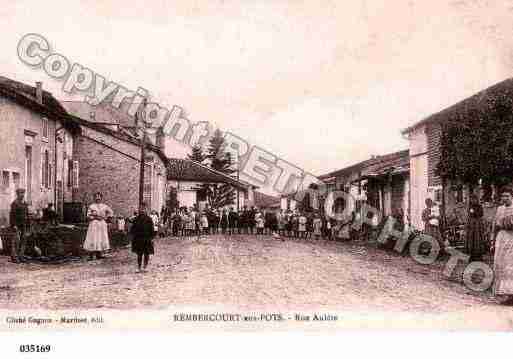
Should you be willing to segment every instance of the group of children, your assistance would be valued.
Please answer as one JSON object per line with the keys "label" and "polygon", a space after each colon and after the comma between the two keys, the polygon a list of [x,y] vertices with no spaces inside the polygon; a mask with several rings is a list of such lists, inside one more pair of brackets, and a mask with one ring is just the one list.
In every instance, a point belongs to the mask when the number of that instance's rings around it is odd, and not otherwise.
{"label": "group of children", "polygon": [[234,208],[197,210],[193,207],[187,208],[183,207],[171,212],[163,209],[160,216],[154,211],[150,216],[154,221],[157,233],[161,236],[188,237],[203,235],[223,234],[228,235],[242,234],[273,235],[282,237],[326,239],[330,240],[339,239],[348,240],[356,236],[351,225],[355,220],[354,216],[346,221],[342,222],[326,217],[321,213],[304,212],[297,210],[286,210],[273,211],[265,209],[261,210],[255,207],[245,207],[238,213]]}
{"label": "group of children", "polygon": [[250,209],[244,208],[240,214],[232,208],[218,209],[207,209],[200,211],[193,207],[187,208],[183,207],[170,213],[163,209],[160,224],[160,233],[164,236],[170,235],[179,237],[184,236],[191,236],[201,234],[226,234],[230,235],[235,234],[264,234],[265,222],[266,211],[263,212],[254,207]]}

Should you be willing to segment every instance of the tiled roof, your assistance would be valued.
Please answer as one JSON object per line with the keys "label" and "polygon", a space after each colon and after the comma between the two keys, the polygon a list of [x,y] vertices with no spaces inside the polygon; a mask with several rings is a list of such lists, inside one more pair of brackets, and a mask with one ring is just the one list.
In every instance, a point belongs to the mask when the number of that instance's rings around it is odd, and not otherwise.
{"label": "tiled roof", "polygon": [[18,104],[55,120],[59,120],[67,129],[75,133],[81,130],[80,129],[79,125],[69,117],[67,112],[53,96],[52,94],[46,91],[43,91],[43,104],[40,104],[36,99],[36,88],[17,81],[0,76],[0,95],[10,99]]}
{"label": "tiled roof", "polygon": [[377,157],[370,160],[362,171],[362,176],[378,176],[383,175],[389,173],[396,173],[405,172],[409,170],[410,162],[409,154],[409,150],[405,150]]}
{"label": "tiled roof", "polygon": [[409,170],[409,149],[400,151],[384,155],[373,157],[369,159],[350,166],[324,175],[317,177],[327,183],[334,183],[337,177],[347,177],[353,174],[361,173],[361,177],[369,177],[382,175],[386,173],[392,172],[394,173],[405,172]]}
{"label": "tiled roof", "polygon": [[[118,131],[113,130],[101,124],[95,123],[76,117],[72,115],[68,115],[68,117],[72,118],[78,123],[86,127],[88,127],[98,131],[109,135],[120,140],[134,144],[139,146],[141,142],[139,138],[136,134],[124,128],[120,127]],[[167,164],[169,160],[162,150],[158,147],[149,143],[148,142],[146,148],[151,151],[155,153],[161,158],[163,162]]]}
{"label": "tiled roof", "polygon": [[[2,76],[0,76],[0,85],[4,88],[11,89],[19,93],[23,93],[31,98],[35,101],[36,97],[36,87],[25,84]],[[43,104],[52,110],[56,112],[67,113],[58,100],[54,98],[50,92],[43,90]]]}
{"label": "tiled roof", "polygon": [[368,162],[372,160],[365,160],[360,162],[344,168],[325,174],[318,176],[319,179],[323,181],[330,180],[334,177],[345,177],[351,175],[351,174],[360,172],[368,163]]}
{"label": "tiled roof", "polygon": [[256,188],[256,187],[244,181],[238,180],[228,175],[212,169],[197,162],[187,159],[169,158],[168,175],[168,179],[170,180],[191,181],[207,183],[225,183],[233,185],[235,187],[246,190],[250,187]]}

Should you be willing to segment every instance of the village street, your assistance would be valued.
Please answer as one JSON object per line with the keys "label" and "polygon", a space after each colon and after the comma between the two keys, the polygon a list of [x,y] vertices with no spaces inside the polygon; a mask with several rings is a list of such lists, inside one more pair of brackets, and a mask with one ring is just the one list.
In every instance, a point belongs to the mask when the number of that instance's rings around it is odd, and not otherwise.
{"label": "village street", "polygon": [[441,265],[423,266],[414,262],[411,258],[360,244],[305,240],[295,241],[288,239],[284,241],[267,236],[235,236],[226,238],[222,236],[210,236],[199,239],[159,239],[156,244],[156,253],[147,273],[136,273],[135,256],[126,248],[114,251],[104,260],[70,262],[57,265],[45,264],[11,264],[6,257],[0,257],[0,266],[4,269],[0,281],[0,307],[7,309],[130,309],[156,309],[173,306],[197,305],[208,306],[222,305],[241,310],[304,310],[330,308],[345,311],[383,311],[443,313],[480,309],[491,312],[510,309],[498,306],[489,293],[474,294],[462,285],[442,278]]}

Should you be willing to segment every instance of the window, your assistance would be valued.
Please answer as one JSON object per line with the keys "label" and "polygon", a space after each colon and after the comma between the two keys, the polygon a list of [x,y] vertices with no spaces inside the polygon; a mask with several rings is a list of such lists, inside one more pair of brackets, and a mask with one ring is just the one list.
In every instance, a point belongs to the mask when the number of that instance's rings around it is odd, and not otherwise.
{"label": "window", "polygon": [[48,119],[43,117],[42,120],[42,140],[46,142],[48,142],[49,132],[49,124]]}
{"label": "window", "polygon": [[20,174],[18,172],[14,172],[12,173],[13,179],[14,188],[16,189],[20,188]]}
{"label": "window", "polygon": [[77,161],[73,161],[73,181],[72,179],[73,184],[73,188],[78,188],[79,186],[79,162]]}
{"label": "window", "polygon": [[440,189],[436,189],[434,192],[434,201],[438,203],[441,203],[442,201],[442,190]]}
{"label": "window", "polygon": [[67,184],[68,188],[71,188],[73,185],[73,162],[70,158],[68,161],[68,169]]}
{"label": "window", "polygon": [[51,162],[50,153],[48,149],[43,148],[41,154],[41,189],[49,189],[52,187],[52,183],[53,169]]}
{"label": "window", "polygon": [[25,182],[26,194],[27,202],[31,204],[32,194],[32,184],[33,180],[32,175],[33,177],[32,170],[32,146],[27,145],[25,148]]}
{"label": "window", "polygon": [[2,170],[2,188],[3,190],[7,190],[9,188],[9,184],[10,180],[9,172],[4,170],[3,172]]}
{"label": "window", "polygon": [[51,163],[49,163],[48,168],[48,188],[52,188],[53,171],[53,167]]}

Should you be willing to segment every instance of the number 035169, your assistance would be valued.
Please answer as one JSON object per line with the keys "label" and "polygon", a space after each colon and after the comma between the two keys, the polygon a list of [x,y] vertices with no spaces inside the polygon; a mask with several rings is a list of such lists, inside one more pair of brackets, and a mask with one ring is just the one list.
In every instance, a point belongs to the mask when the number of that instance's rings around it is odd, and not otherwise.
{"label": "number 035169", "polygon": [[20,345],[19,347],[19,351],[22,352],[28,353],[32,352],[37,353],[43,353],[50,352],[51,350],[51,346],[49,345],[35,345],[31,344],[33,345]]}

